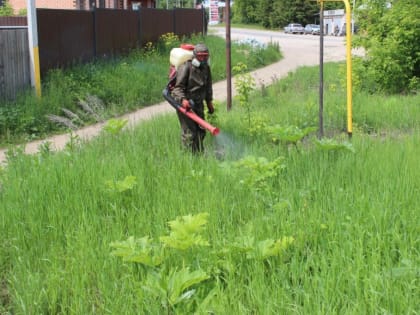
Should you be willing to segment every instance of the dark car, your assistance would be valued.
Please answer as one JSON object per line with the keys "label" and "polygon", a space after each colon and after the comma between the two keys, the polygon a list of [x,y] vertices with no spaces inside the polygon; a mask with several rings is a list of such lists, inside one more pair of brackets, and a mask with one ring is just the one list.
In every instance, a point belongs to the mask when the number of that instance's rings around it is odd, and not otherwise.
{"label": "dark car", "polygon": [[320,35],[320,25],[312,24],[307,24],[304,29],[304,34]]}

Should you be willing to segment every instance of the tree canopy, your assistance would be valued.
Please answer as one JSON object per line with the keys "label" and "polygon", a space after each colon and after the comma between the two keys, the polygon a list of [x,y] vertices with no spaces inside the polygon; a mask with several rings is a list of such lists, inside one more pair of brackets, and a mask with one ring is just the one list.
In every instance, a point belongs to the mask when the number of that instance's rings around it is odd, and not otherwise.
{"label": "tree canopy", "polygon": [[[233,22],[237,23],[254,24],[258,24],[271,29],[282,28],[289,23],[300,23],[303,25],[310,23],[314,23],[319,24],[319,16],[320,6],[316,1],[312,0],[235,0],[232,8],[233,14]],[[324,9],[335,9],[344,7],[342,1],[325,3]]]}
{"label": "tree canopy", "polygon": [[6,1],[2,4],[4,5],[0,5],[0,16],[12,16],[14,14],[13,9],[9,2],[7,1]]}
{"label": "tree canopy", "polygon": [[420,85],[420,0],[396,0],[392,1],[382,0],[363,0],[361,4],[356,11],[357,20],[361,31],[354,44],[365,48],[368,57],[356,62],[355,73],[362,88],[372,92],[379,91],[390,93],[413,92],[418,92]]}

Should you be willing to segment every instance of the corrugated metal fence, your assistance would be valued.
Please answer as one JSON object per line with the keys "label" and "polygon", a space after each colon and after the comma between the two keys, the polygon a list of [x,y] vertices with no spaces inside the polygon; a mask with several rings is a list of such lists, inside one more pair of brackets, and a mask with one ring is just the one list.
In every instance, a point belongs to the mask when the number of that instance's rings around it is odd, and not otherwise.
{"label": "corrugated metal fence", "polygon": [[[39,55],[41,76],[45,75],[48,70],[53,68],[62,67],[75,62],[87,62],[92,60],[96,57],[123,54],[134,48],[142,47],[148,42],[156,42],[162,34],[173,33],[181,37],[204,32],[204,11],[195,9],[179,9],[167,10],[147,8],[142,8],[138,11],[122,10],[98,9],[91,11],[37,9]],[[29,64],[29,55],[27,35],[27,29],[12,28],[4,25],[26,25],[26,17],[18,20],[0,18],[0,98],[13,98],[17,91],[30,85]],[[18,55],[21,60],[17,61]]]}
{"label": "corrugated metal fence", "polygon": [[27,28],[25,26],[5,27],[0,26],[0,98],[13,99],[18,92],[26,88],[30,85],[30,74],[28,40]]}

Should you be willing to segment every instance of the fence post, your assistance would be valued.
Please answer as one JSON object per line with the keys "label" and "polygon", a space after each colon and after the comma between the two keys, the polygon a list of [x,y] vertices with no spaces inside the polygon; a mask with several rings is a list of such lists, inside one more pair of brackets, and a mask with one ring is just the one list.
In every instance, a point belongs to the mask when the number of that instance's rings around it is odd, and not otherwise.
{"label": "fence post", "polygon": [[141,9],[139,6],[137,14],[138,24],[138,48],[140,48],[144,45],[143,40],[141,25],[141,20],[142,12],[141,14]]}
{"label": "fence post", "polygon": [[93,54],[96,59],[97,56],[97,35],[96,18],[96,7],[94,6],[91,12],[92,12],[93,30]]}
{"label": "fence post", "polygon": [[173,15],[173,28],[172,33],[176,35],[177,35],[176,30],[176,11],[175,13],[176,8],[174,8],[172,9]]}

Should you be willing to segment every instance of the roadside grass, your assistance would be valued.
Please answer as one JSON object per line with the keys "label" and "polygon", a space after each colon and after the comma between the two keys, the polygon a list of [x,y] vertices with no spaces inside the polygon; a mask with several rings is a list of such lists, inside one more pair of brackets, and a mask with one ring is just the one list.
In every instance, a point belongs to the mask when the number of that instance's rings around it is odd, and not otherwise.
{"label": "roadside grass", "polygon": [[[217,36],[194,36],[189,39],[181,39],[168,33],[155,45],[147,45],[144,49],[131,52],[128,56],[96,61],[88,64],[76,64],[67,70],[59,69],[51,70],[42,81],[42,98],[38,99],[30,92],[25,92],[19,95],[14,102],[0,102],[0,147],[4,147],[46,137],[53,134],[61,133],[113,117],[121,115],[143,107],[162,102],[162,91],[168,81],[169,65],[169,54],[171,49],[180,45],[184,41],[193,43],[204,42],[208,45],[211,53],[212,74],[214,82],[221,80],[226,77],[225,48],[225,40]],[[232,43],[232,63],[242,62],[248,64],[250,70],[270,64],[281,59],[281,55],[278,44],[272,43],[263,48],[256,48],[249,45]]]}
{"label": "roadside grass", "polygon": [[[27,156],[15,151],[0,174],[0,228],[3,232],[0,244],[0,313],[23,314],[90,314],[99,313],[122,314],[333,314],[416,314],[418,307],[420,262],[417,218],[420,207],[420,171],[418,165],[420,145],[418,96],[390,97],[355,94],[354,122],[356,126],[350,143],[345,134],[345,91],[339,84],[331,86],[340,64],[328,64],[325,69],[326,85],[325,102],[327,131],[337,143],[348,143],[353,150],[333,149],[318,144],[315,131],[294,145],[275,140],[266,130],[273,125],[305,127],[317,124],[317,106],[316,67],[305,67],[265,89],[252,94],[251,126],[247,121],[248,112],[234,101],[233,109],[227,113],[223,104],[216,104],[217,125],[223,131],[216,137],[206,136],[207,153],[203,156],[193,156],[180,148],[179,125],[175,114],[163,115],[119,133],[105,133],[85,144],[75,138],[63,152],[50,152],[46,143],[38,155]],[[161,245],[161,236],[173,236],[169,222],[181,216],[198,215],[208,213],[203,230],[193,233],[198,223],[182,230],[183,240],[207,241],[208,245],[193,246],[183,250]],[[113,256],[112,242],[127,246],[130,235],[137,239],[148,236],[152,245],[127,247],[121,257]],[[163,256],[163,261],[155,266],[130,262],[136,252],[136,259]],[[203,272],[209,277],[204,280],[186,270]],[[183,227],[180,220],[173,227]]]}

